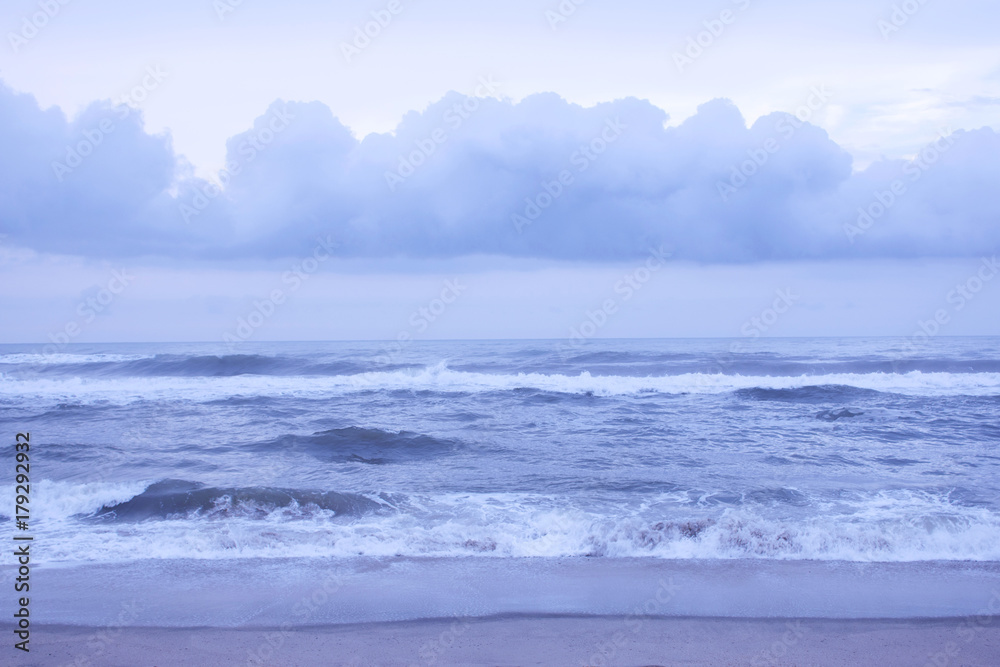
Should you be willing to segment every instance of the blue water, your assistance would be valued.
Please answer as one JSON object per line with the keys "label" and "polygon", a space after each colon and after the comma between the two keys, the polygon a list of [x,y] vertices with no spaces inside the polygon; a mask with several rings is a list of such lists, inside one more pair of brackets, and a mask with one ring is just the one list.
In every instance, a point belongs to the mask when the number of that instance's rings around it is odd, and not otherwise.
{"label": "blue water", "polygon": [[[291,557],[353,557],[750,559],[910,562],[953,560],[998,561],[1000,553],[1000,338],[934,339],[915,352],[905,341],[888,339],[711,340],[603,341],[570,350],[548,341],[417,342],[399,351],[376,343],[245,344],[235,351],[223,345],[75,345],[49,355],[33,346],[0,346],[0,433],[31,432],[34,524],[38,562],[50,564],[117,563],[150,559],[273,559]],[[0,483],[0,493],[9,498],[14,486]]]}

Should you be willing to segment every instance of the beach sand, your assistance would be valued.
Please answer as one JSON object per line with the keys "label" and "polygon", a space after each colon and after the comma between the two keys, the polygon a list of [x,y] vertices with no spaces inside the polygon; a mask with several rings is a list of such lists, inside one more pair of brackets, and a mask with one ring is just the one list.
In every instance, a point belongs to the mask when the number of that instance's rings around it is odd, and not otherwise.
{"label": "beach sand", "polygon": [[940,667],[1000,665],[1000,574],[996,563],[878,564],[755,561],[712,562],[598,559],[485,559],[459,559],[325,561],[320,559],[197,561],[172,560],[40,569],[32,575],[31,654],[15,651],[11,624],[1,624],[0,665],[99,667],[390,665],[433,667],[447,665],[665,665],[794,666],[858,665]]}
{"label": "beach sand", "polygon": [[617,665],[835,666],[862,665],[921,667],[1000,666],[1000,617],[973,617],[961,619],[880,620],[648,618],[537,616],[517,616],[462,620],[449,619],[280,629],[91,628],[75,626],[38,626],[32,631],[31,651],[26,660],[14,655],[18,666],[99,665],[103,667],[271,665],[278,667],[317,665]]}

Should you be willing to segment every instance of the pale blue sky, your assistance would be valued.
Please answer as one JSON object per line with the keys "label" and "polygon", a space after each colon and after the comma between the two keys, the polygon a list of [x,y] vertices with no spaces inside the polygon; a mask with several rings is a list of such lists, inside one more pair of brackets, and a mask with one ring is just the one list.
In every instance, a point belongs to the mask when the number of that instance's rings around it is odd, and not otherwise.
{"label": "pale blue sky", "polygon": [[[999,334],[1000,281],[986,280],[959,311],[954,295],[1000,247],[1000,207],[992,193],[1000,173],[1000,8],[994,1],[904,3],[848,2],[724,1],[711,5],[628,1],[575,4],[526,0],[497,3],[389,0],[353,3],[184,0],[138,4],[124,1],[44,3],[10,0],[0,14],[0,235],[0,342],[48,341],[76,322],[72,340],[221,340],[278,288],[285,300],[251,332],[250,339],[390,338],[411,327],[411,315],[433,301],[447,279],[467,280],[469,290],[415,337],[563,337],[610,297],[619,307],[598,336],[741,336],[783,288],[804,296],[763,335],[910,335],[942,309],[948,317],[941,334]],[[670,246],[673,260],[628,304],[613,287],[657,246]],[[321,238],[336,246],[299,288],[282,276],[311,256]],[[123,267],[139,277],[91,318],[89,305]],[[345,51],[374,14],[385,23],[374,38]]]}
{"label": "pale blue sky", "polygon": [[[501,93],[515,100],[547,90],[584,105],[630,96],[651,100],[679,123],[712,97],[731,98],[751,121],[771,111],[795,111],[813,85],[825,84],[835,93],[832,103],[816,120],[859,160],[910,155],[948,123],[957,129],[996,125],[1000,96],[1000,45],[995,38],[1000,8],[988,0],[929,1],[897,31],[884,38],[877,22],[892,19],[893,1],[851,0],[684,3],[629,0],[583,3],[567,21],[551,28],[545,12],[558,8],[558,0],[513,0],[501,3],[430,0],[399,1],[403,9],[360,56],[346,63],[339,46],[388,1],[345,2],[245,0],[220,20],[212,0],[132,3],[121,0],[70,1],[28,45],[14,53],[8,44],[0,50],[0,76],[14,89],[35,94],[43,106],[58,105],[70,116],[95,99],[118,98],[139,82],[146,66],[160,64],[171,76],[143,105],[151,131],[171,130],[177,150],[206,172],[222,166],[225,139],[246,129],[275,98],[322,102],[359,135],[393,129],[407,110],[422,109],[451,90],[470,94],[480,76],[491,74],[503,83]],[[736,18],[692,66],[679,73],[672,57],[727,7]],[[38,10],[36,0],[8,0],[0,18],[3,34],[19,30],[23,18]]]}

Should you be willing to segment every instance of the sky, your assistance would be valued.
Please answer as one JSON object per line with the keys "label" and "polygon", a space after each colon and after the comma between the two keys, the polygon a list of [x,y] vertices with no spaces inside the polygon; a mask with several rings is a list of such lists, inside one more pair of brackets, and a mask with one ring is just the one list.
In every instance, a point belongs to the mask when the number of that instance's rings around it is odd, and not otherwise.
{"label": "sky", "polygon": [[379,339],[628,337],[876,335],[998,335],[1000,203],[993,194],[1000,179],[1000,6],[986,1],[812,2],[741,0],[693,3],[510,0],[504,3],[390,0],[354,3],[193,0],[161,2],[10,0],[0,19],[0,342],[227,341]]}

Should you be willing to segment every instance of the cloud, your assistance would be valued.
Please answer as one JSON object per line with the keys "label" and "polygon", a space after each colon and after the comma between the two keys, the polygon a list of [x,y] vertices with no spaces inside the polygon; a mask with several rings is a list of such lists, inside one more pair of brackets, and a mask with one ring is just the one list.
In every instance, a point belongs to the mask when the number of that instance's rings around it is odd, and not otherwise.
{"label": "cloud", "polygon": [[184,159],[173,152],[169,135],[148,135],[138,110],[96,101],[70,122],[57,110],[41,110],[33,98],[0,86],[0,232],[10,235],[7,242],[41,251],[101,257],[152,255],[177,258],[272,258],[307,254],[319,238],[334,237],[343,256],[440,258],[479,254],[596,261],[644,257],[650,246],[668,243],[678,258],[714,263],[868,256],[903,257],[975,255],[1000,246],[1000,202],[991,194],[1000,177],[1000,138],[991,128],[954,132],[934,141],[911,161],[883,160],[860,172],[852,172],[852,158],[821,129],[784,112],[764,116],[748,127],[738,109],[726,100],[711,100],[681,125],[666,128],[667,113],[645,101],[629,98],[582,108],[547,92],[517,102],[451,93],[421,112],[407,113],[393,134],[370,134],[359,141],[324,104],[276,101],[247,131],[227,141],[227,167],[219,176],[220,186],[195,177]]}

